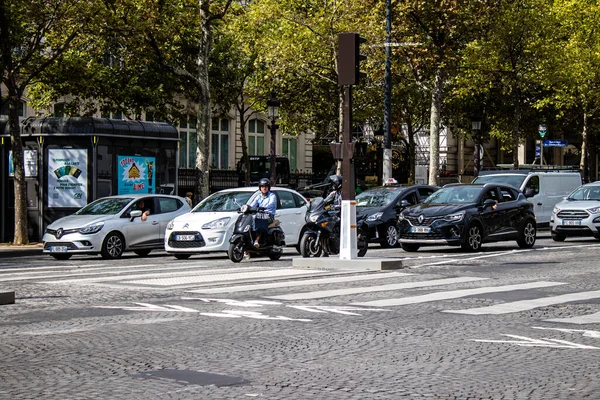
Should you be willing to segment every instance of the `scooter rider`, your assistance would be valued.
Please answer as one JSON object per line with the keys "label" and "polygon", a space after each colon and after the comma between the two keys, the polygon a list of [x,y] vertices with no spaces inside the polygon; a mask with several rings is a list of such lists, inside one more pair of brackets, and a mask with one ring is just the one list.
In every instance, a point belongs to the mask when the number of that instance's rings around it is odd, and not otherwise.
{"label": "scooter rider", "polygon": [[270,191],[271,184],[268,178],[262,178],[259,182],[259,189],[261,193],[249,206],[253,208],[258,208],[261,212],[256,214],[254,222],[255,224],[256,238],[254,242],[254,247],[258,248],[261,236],[268,231],[268,226],[273,223],[276,211],[277,199],[275,194]]}

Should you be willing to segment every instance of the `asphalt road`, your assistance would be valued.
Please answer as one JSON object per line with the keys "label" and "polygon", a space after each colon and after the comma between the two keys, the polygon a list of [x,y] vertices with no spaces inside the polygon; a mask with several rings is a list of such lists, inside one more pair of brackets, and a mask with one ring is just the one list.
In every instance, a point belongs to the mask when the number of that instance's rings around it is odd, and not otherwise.
{"label": "asphalt road", "polygon": [[480,253],[466,253],[454,248],[435,247],[412,253],[372,246],[367,257],[402,258],[405,268],[392,271],[363,271],[340,269],[311,270],[292,268],[292,258],[299,256],[289,249],[279,262],[256,258],[235,265],[222,254],[203,255],[180,261],[160,251],[143,258],[132,255],[110,262],[97,257],[78,256],[68,261],[57,261],[45,256],[2,257],[0,252],[0,291],[15,290],[16,304],[0,306],[0,398],[21,399],[310,399],[600,399],[599,365],[600,345],[600,241],[585,239],[555,243],[542,233],[534,249],[521,250],[513,243],[486,244]]}

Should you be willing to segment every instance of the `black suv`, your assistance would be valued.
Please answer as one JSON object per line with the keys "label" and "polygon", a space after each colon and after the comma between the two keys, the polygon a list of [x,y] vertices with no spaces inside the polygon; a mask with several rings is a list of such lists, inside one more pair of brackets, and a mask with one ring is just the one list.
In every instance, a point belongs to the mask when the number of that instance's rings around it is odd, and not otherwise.
{"label": "black suv", "polygon": [[430,196],[421,204],[409,207],[399,215],[398,230],[398,240],[405,251],[417,251],[421,246],[439,245],[461,246],[464,250],[478,251],[484,242],[516,240],[520,248],[532,248],[536,240],[536,222],[532,204],[528,202],[522,192],[508,185],[496,184],[451,184],[445,186]]}
{"label": "black suv", "polygon": [[383,247],[397,247],[397,227],[398,215],[406,206],[417,204],[440,188],[436,186],[420,185],[404,186],[394,185],[373,188],[362,192],[355,197],[356,205],[357,218],[366,217],[366,222],[369,228],[369,242],[374,242],[378,243]]}

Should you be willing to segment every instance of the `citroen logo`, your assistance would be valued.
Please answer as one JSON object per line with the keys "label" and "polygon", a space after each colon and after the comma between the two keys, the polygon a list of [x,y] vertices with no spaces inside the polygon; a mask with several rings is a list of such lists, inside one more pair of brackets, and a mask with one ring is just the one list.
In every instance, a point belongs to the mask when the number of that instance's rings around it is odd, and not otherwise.
{"label": "citroen logo", "polygon": [[189,224],[187,223],[186,222],[182,229],[185,229],[189,227]]}
{"label": "citroen logo", "polygon": [[419,215],[418,220],[419,224],[420,224],[422,223],[424,219],[423,215]]}
{"label": "citroen logo", "polygon": [[62,228],[60,228],[56,230],[56,238],[60,239],[64,232]]}

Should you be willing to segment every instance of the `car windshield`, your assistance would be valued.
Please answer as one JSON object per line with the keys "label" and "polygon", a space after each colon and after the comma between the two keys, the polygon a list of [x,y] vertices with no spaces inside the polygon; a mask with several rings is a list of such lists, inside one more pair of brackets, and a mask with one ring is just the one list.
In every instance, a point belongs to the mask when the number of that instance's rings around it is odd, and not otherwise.
{"label": "car windshield", "polygon": [[476,202],[479,195],[481,193],[482,187],[478,186],[451,186],[442,188],[432,194],[422,202],[426,204],[467,204]]}
{"label": "car windshield", "polygon": [[198,204],[191,212],[208,212],[229,211],[229,212],[238,210],[241,205],[245,204],[250,197],[255,192],[239,192],[232,191],[228,192],[218,192],[208,197]]}
{"label": "car windshield", "polygon": [[397,196],[399,192],[390,190],[369,190],[359,194],[355,197],[356,203],[356,207],[382,207],[387,205],[394,200]]}
{"label": "car windshield", "polygon": [[571,193],[567,198],[567,200],[576,200],[574,201],[589,200],[600,201],[600,186],[581,186]]}
{"label": "car windshield", "polygon": [[472,182],[479,184],[491,183],[500,184],[505,184],[513,187],[519,189],[526,177],[526,175],[497,175],[492,174],[479,176]]}
{"label": "car windshield", "polygon": [[113,215],[118,213],[124,209],[134,198],[103,198],[95,201],[87,205],[75,213],[77,215]]}

